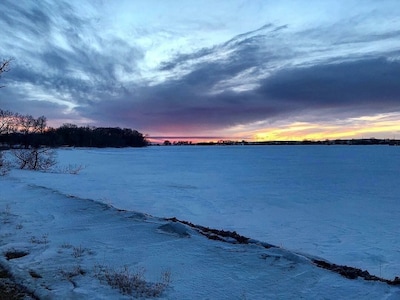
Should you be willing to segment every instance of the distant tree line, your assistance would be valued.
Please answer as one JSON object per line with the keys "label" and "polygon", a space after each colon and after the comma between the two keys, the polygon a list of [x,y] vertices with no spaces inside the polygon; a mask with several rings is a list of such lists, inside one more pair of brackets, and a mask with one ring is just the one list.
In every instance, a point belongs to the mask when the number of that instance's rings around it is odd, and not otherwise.
{"label": "distant tree line", "polygon": [[21,115],[0,109],[0,145],[13,148],[17,147],[26,148],[71,146],[78,147],[144,147],[148,143],[143,134],[135,130],[125,128],[97,127],[91,127],[87,126],[79,127],[73,124],[65,124],[58,128],[48,128],[46,125],[46,119],[43,115],[37,119],[29,115]]}

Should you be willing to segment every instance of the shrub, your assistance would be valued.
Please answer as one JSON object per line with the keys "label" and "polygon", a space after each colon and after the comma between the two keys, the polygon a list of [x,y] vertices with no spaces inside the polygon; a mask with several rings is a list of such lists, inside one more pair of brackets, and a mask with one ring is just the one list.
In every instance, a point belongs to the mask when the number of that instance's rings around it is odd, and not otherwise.
{"label": "shrub", "polygon": [[47,148],[32,148],[30,149],[16,149],[12,151],[12,152],[15,157],[20,169],[37,170],[45,171],[57,164],[55,159],[56,153],[54,150]]}
{"label": "shrub", "polygon": [[53,172],[58,173],[75,175],[80,174],[81,170],[85,169],[85,166],[83,165],[69,164],[69,165],[61,167],[55,168],[57,169]]}

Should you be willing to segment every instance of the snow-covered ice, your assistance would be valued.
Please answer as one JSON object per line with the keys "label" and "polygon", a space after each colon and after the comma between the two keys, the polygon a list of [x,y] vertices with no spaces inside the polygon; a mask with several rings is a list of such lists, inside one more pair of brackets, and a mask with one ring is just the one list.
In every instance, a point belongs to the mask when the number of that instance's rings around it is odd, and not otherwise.
{"label": "snow-covered ice", "polygon": [[[172,282],[162,296],[166,299],[284,299],[292,298],[323,299],[353,298],[358,299],[400,299],[400,288],[382,283],[348,279],[313,265],[309,258],[315,256],[337,263],[368,270],[372,274],[391,279],[400,275],[400,242],[397,237],[398,227],[400,184],[400,153],[398,147],[314,146],[267,147],[236,146],[232,147],[152,147],[141,149],[66,149],[57,151],[60,165],[74,164],[86,166],[78,175],[34,172],[14,170],[6,177],[0,178],[0,250],[4,253],[11,249],[29,251],[27,256],[7,261],[2,257],[1,262],[10,266],[16,277],[43,299],[97,299],[124,298],[121,294],[96,278],[95,265],[102,265],[120,269],[126,265],[133,270],[143,267],[147,280],[155,282],[165,269],[171,272]],[[268,249],[255,245],[238,245],[209,240],[192,229],[187,228],[189,236],[179,227],[180,235],[159,228],[169,223],[162,217],[173,217],[210,227],[235,231],[248,237],[282,247]],[[64,272],[78,267],[86,271],[68,280]],[[29,275],[31,270],[43,277],[35,279]],[[83,249],[82,255],[73,255],[74,249]]]}

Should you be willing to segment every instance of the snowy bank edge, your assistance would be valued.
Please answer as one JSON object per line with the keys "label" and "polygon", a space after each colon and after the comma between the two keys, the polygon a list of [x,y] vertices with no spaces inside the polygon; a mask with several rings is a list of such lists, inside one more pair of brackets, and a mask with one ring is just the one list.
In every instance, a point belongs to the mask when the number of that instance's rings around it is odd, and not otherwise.
{"label": "snowy bank edge", "polygon": [[311,262],[316,266],[336,273],[348,279],[356,279],[359,277],[367,281],[376,281],[386,283],[390,285],[400,285],[400,277],[397,276],[392,280],[373,275],[366,270],[361,269],[345,265],[339,265],[320,258],[316,258],[306,254],[293,252],[282,248],[278,246],[246,237],[239,234],[235,231],[231,231],[219,230],[199,225],[196,225],[188,221],[180,220],[175,217],[170,218],[165,218],[165,220],[175,223],[180,223],[196,230],[197,232],[211,240],[237,244],[254,244],[262,247],[266,249],[275,248],[288,252],[289,255],[285,255],[285,257],[290,259],[288,256],[302,257]]}

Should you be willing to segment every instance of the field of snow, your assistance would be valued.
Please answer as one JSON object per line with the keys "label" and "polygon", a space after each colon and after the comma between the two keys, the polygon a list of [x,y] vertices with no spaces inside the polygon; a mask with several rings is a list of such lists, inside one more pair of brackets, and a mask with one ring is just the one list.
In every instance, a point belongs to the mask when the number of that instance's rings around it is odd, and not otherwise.
{"label": "field of snow", "polygon": [[[289,298],[324,299],[348,298],[359,299],[400,299],[400,288],[382,283],[347,279],[329,271],[315,267],[309,259],[319,257],[335,263],[368,270],[371,274],[390,279],[400,275],[400,245],[398,223],[400,212],[400,148],[385,146],[268,146],[175,147],[171,146],[136,149],[58,149],[59,165],[73,164],[86,166],[78,175],[13,170],[8,176],[0,178],[0,208],[1,214],[0,251],[24,250],[30,254],[17,259],[0,261],[10,266],[16,277],[42,297],[56,298],[99,299],[122,298],[121,294],[96,278],[95,265],[146,269],[149,282],[155,282],[164,270],[170,270],[172,281],[161,296],[166,299],[285,299]],[[214,228],[235,231],[242,235],[280,247],[267,249],[254,245],[238,245],[209,240],[187,227],[184,237],[158,229],[171,217]],[[62,269],[75,268],[79,265],[85,272],[68,279]],[[25,274],[31,269],[43,278],[31,278]],[[81,250],[82,255],[76,256],[76,249]]]}

